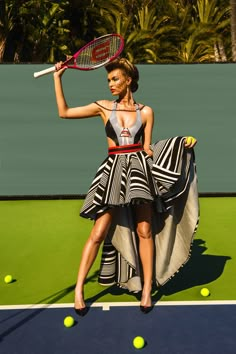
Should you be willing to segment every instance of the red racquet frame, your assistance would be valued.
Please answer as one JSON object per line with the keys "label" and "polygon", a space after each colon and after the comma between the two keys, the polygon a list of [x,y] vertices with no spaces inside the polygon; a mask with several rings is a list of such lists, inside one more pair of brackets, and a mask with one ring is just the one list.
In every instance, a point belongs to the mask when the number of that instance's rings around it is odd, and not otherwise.
{"label": "red racquet frame", "polygon": [[[119,56],[123,50],[124,46],[124,40],[122,36],[118,34],[109,34],[99,37],[88,43],[80,49],[70,58],[63,63],[62,66],[67,68],[81,70],[93,70],[101,67],[107,64]],[[55,71],[56,67],[54,66],[41,71],[33,73],[35,78],[48,74]]]}

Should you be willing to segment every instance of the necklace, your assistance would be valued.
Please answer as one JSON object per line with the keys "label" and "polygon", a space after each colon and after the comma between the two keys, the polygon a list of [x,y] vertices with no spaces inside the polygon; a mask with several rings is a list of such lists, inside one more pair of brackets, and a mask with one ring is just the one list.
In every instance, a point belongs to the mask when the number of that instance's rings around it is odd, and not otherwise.
{"label": "necklace", "polygon": [[118,108],[117,106],[119,105],[123,105],[124,107],[124,105],[117,101],[116,100],[117,105],[116,108],[117,111],[122,111],[131,112],[135,112],[136,110],[136,105],[137,105],[135,101],[134,102],[131,109],[130,107],[129,109],[129,105],[127,108]]}

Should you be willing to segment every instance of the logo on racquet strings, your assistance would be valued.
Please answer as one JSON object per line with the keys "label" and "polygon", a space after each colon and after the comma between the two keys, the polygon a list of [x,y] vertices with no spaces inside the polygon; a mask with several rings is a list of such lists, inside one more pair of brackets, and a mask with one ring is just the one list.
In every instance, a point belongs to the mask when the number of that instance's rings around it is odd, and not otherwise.
{"label": "logo on racquet strings", "polygon": [[110,49],[110,42],[109,40],[105,42],[98,45],[94,48],[93,47],[92,54],[92,61],[95,62],[101,61],[104,60],[109,57]]}

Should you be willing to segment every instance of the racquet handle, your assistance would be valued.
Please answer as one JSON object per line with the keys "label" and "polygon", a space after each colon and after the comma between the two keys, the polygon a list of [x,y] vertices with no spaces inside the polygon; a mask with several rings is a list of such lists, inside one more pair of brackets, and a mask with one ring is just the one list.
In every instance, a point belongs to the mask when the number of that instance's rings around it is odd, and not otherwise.
{"label": "racquet handle", "polygon": [[34,72],[34,77],[37,78],[50,73],[54,72],[56,70],[55,67],[56,66],[51,67],[40,71],[38,72]]}

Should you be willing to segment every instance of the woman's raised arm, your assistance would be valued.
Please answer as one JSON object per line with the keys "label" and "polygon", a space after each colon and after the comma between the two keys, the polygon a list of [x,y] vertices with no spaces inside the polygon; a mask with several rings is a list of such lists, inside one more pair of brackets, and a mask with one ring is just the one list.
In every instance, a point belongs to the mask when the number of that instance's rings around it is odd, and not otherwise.
{"label": "woman's raised arm", "polygon": [[73,119],[77,119],[93,117],[101,115],[100,114],[100,110],[99,106],[94,103],[84,106],[73,107],[73,108],[68,107],[64,94],[62,85],[62,81],[61,78],[65,70],[65,68],[57,70],[54,74],[54,81],[56,100],[58,109],[58,113],[61,118]]}

